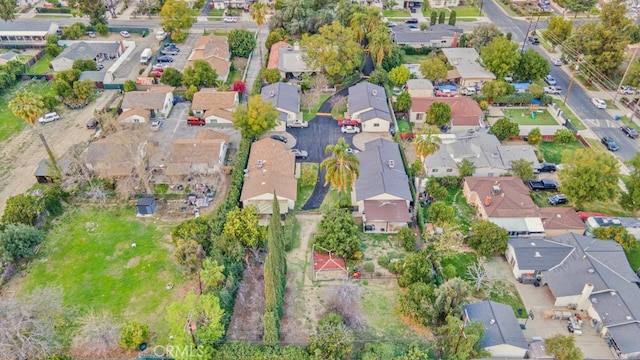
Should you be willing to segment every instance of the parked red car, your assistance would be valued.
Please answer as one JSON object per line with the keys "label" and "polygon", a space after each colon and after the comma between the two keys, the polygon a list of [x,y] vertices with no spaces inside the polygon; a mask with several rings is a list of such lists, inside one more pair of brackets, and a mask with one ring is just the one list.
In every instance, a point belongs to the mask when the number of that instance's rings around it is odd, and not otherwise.
{"label": "parked red car", "polygon": [[161,77],[163,73],[163,71],[159,70],[154,70],[150,72],[150,75],[157,77]]}
{"label": "parked red car", "polygon": [[342,119],[338,120],[338,125],[341,126],[357,126],[359,125],[359,121],[354,119]]}

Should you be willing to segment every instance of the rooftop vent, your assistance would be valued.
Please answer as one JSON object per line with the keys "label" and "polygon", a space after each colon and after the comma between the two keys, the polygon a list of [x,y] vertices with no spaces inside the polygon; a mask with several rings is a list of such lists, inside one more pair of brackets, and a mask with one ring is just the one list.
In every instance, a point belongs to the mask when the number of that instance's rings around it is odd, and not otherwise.
{"label": "rooftop vent", "polygon": [[591,302],[595,304],[597,304],[598,303],[597,298],[591,298]]}
{"label": "rooftop vent", "polygon": [[590,268],[586,271],[588,271],[588,273],[592,274],[596,271],[592,268]]}
{"label": "rooftop vent", "polygon": [[556,214],[557,219],[558,218],[561,218],[563,216],[560,214]]}
{"label": "rooftop vent", "polygon": [[536,243],[535,242],[531,242],[530,245],[532,246],[536,246]]}
{"label": "rooftop vent", "polygon": [[626,320],[631,321],[633,318],[630,316],[626,316]]}
{"label": "rooftop vent", "polygon": [[372,94],[373,96],[377,96],[377,90],[373,89],[375,90],[372,90]]}
{"label": "rooftop vent", "polygon": [[292,51],[293,49],[293,47],[291,46],[287,46],[287,51]]}
{"label": "rooftop vent", "polygon": [[612,224],[617,225],[621,225],[621,223],[619,219],[615,218],[611,220]]}
{"label": "rooftop vent", "polygon": [[262,187],[263,186],[266,185],[266,182],[261,182]]}
{"label": "rooftop vent", "polygon": [[611,291],[610,294],[611,296],[615,296],[618,294],[614,291]]}
{"label": "rooftop vent", "polygon": [[534,257],[541,257],[543,256],[539,253],[541,252],[536,251]]}
{"label": "rooftop vent", "polygon": [[395,167],[395,161],[393,160],[389,160],[388,163],[389,168],[394,169]]}
{"label": "rooftop vent", "polygon": [[269,94],[270,97],[274,97],[275,96],[275,92],[274,91],[270,91]]}
{"label": "rooftop vent", "polygon": [[495,319],[491,319],[490,322],[491,325],[495,324],[496,320],[495,322]]}
{"label": "rooftop vent", "polygon": [[487,207],[491,205],[491,196],[487,196],[485,200],[485,206],[487,206]]}
{"label": "rooftop vent", "polygon": [[258,160],[257,162],[257,166],[258,168],[262,168],[264,163],[264,161],[262,160]]}
{"label": "rooftop vent", "polygon": [[493,195],[497,195],[500,194],[501,190],[499,185],[494,185],[492,188],[492,193]]}

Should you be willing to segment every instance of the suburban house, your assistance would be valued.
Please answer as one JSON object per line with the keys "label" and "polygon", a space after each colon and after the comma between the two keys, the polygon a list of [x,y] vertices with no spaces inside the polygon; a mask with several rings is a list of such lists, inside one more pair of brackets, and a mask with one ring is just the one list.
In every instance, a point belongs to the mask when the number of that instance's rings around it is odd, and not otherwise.
{"label": "suburban house", "polygon": [[114,59],[119,57],[123,53],[123,48],[119,42],[90,42],[80,41],[67,46],[56,58],[51,61],[51,67],[57,72],[71,69],[74,61],[80,59],[87,60],[92,59],[98,62],[102,59]]}
{"label": "suburban house", "polygon": [[284,143],[270,138],[266,138],[252,143],[247,167],[245,171],[245,177],[240,199],[244,207],[255,205],[260,215],[273,215],[273,200],[275,192],[279,204],[280,214],[285,214],[294,207],[297,196],[297,180],[295,176],[296,169],[295,154],[286,149]]}
{"label": "suburban house", "polygon": [[362,132],[388,132],[393,121],[385,91],[383,87],[367,82],[362,82],[349,88],[348,93],[347,111],[348,115],[346,117],[359,121],[362,126]]}
{"label": "suburban house", "polygon": [[0,65],[4,65],[8,63],[10,61],[14,61],[12,60],[18,61],[18,55],[16,52],[12,51],[10,51],[0,54]]}
{"label": "suburban house", "polygon": [[292,45],[284,41],[280,41],[271,46],[267,68],[272,69],[276,68],[279,70],[281,78],[286,79],[299,79],[305,73],[311,74],[317,71],[309,67],[303,58],[303,52],[297,42]]}
{"label": "suburban house", "polygon": [[214,124],[220,126],[232,126],[233,122],[232,112],[235,106],[239,104],[239,96],[237,92],[231,91],[217,91],[212,88],[204,88],[194,94],[192,101],[191,109],[194,115],[205,119],[208,124]]}
{"label": "suburban house", "polygon": [[545,236],[545,231],[538,206],[532,200],[528,189],[519,177],[465,177],[463,183],[463,193],[468,204],[477,209],[478,216],[482,219],[486,219],[507,230],[511,236],[536,238]]}
{"label": "suburban house", "polygon": [[246,0],[212,0],[212,7],[213,9],[222,10],[229,8],[235,8],[240,9],[245,8],[249,5]]}
{"label": "suburban house", "polygon": [[223,36],[210,35],[200,37],[194,46],[192,51],[187,61],[186,67],[192,67],[195,60],[206,60],[216,72],[219,81],[226,81],[230,72],[231,63],[230,59],[231,55],[227,38]]}
{"label": "suburban house", "polygon": [[150,112],[150,117],[167,117],[169,114],[173,105],[173,93],[174,87],[161,85],[151,87],[145,91],[131,91],[125,93],[121,106],[123,113],[135,109],[142,109]]}
{"label": "suburban house", "polygon": [[120,178],[130,176],[136,167],[135,164],[137,160],[143,160],[146,168],[147,160],[146,156],[140,157],[142,150],[146,148],[147,142],[138,140],[139,134],[132,131],[123,130],[116,136],[112,135],[96,141],[90,142],[84,158],[84,162],[88,169],[97,172],[100,176],[110,178]]}
{"label": "suburban house", "polygon": [[100,89],[104,89],[105,73],[104,69],[103,71],[83,71],[80,76],[78,80],[81,81],[88,79],[94,82],[94,88]]}
{"label": "suburban house", "polygon": [[224,164],[229,144],[229,136],[211,129],[205,129],[198,132],[194,138],[179,139],[174,141],[171,147],[171,154],[168,162],[164,168],[163,174],[169,177],[178,177],[180,181],[189,176],[194,175],[202,175],[209,176],[221,173],[221,168]]}
{"label": "suburban house", "polygon": [[118,116],[117,121],[120,123],[148,123],[150,120],[150,111],[142,108],[133,108],[126,111],[124,111]]}
{"label": "suburban house", "polygon": [[406,24],[397,24],[390,29],[393,42],[400,46],[408,46],[416,48],[428,47],[437,48],[442,48],[457,47],[459,36],[463,34],[463,30],[454,26],[446,24],[435,24],[430,26],[424,30],[415,29]]}
{"label": "suburban house", "polygon": [[46,35],[55,35],[59,27],[57,23],[44,21],[28,21],[16,19],[11,21],[0,21],[0,44],[14,48],[29,48],[35,45],[45,46],[46,42]]}
{"label": "suburban house", "polygon": [[464,311],[463,318],[467,322],[479,322],[483,324],[485,329],[484,335],[480,342],[480,347],[485,350],[491,353],[491,357],[498,358],[521,359],[525,358],[529,348],[528,343],[521,329],[512,307],[508,305],[492,301],[483,301],[463,306]]}
{"label": "suburban house", "polygon": [[429,8],[447,8],[460,6],[461,1],[459,0],[430,0],[429,3]]}
{"label": "suburban house", "polygon": [[464,87],[471,87],[473,86],[481,88],[484,83],[496,79],[495,75],[481,66],[479,62],[479,53],[473,48],[443,48],[442,51],[446,57],[449,64],[455,68],[455,69],[448,72],[447,80],[453,80],[461,86]]}
{"label": "suburban house", "polygon": [[403,0],[396,6],[392,8],[403,8],[407,9],[413,7],[418,8],[423,6],[423,0]]}
{"label": "suburban house", "polygon": [[505,255],[516,278],[534,277],[540,286],[546,285],[554,298],[556,307],[568,307],[580,312],[587,312],[582,317],[585,321],[577,322],[577,326],[588,327],[601,335],[616,353],[618,358],[635,359],[640,357],[640,304],[639,278],[631,268],[621,245],[611,240],[602,240],[573,233],[568,233],[550,238],[533,241],[521,239],[510,239]]}
{"label": "suburban house", "polygon": [[459,176],[458,165],[466,159],[472,162],[475,167],[474,176],[489,177],[498,176],[510,170],[514,160],[524,159],[532,163],[533,168],[539,168],[540,166],[532,146],[528,145],[501,145],[498,139],[493,135],[483,131],[470,134],[448,134],[440,135],[441,143],[439,150],[424,159],[424,165],[427,176],[443,177],[448,176]]}
{"label": "suburban house", "polygon": [[362,219],[365,232],[380,233],[395,233],[412,222],[411,213],[412,196],[409,186],[409,180],[404,168],[399,148],[397,143],[383,138],[379,138],[365,143],[365,150],[356,154],[360,161],[360,175],[355,182],[352,197],[352,203],[357,204],[358,212]]}
{"label": "suburban house", "polygon": [[571,232],[579,235],[583,235],[587,228],[577,212],[572,207],[540,207],[540,212],[545,230],[546,235],[550,237],[559,235]]}
{"label": "suburban house", "polygon": [[426,113],[432,104],[436,102],[446,103],[451,108],[451,132],[464,132],[475,131],[484,126],[484,113],[481,109],[476,101],[466,97],[440,97],[436,98],[430,97],[412,97],[409,115],[410,122],[423,123],[426,121]]}
{"label": "suburban house", "polygon": [[410,94],[411,98],[428,98],[434,96],[434,85],[430,80],[426,79],[409,79],[406,84],[405,90]]}
{"label": "suburban house", "polygon": [[300,110],[300,99],[301,97],[299,89],[296,85],[282,82],[277,82],[263,87],[261,91],[262,100],[271,102],[278,112],[277,124],[274,130],[277,131],[284,131],[287,124],[303,121],[302,113]]}

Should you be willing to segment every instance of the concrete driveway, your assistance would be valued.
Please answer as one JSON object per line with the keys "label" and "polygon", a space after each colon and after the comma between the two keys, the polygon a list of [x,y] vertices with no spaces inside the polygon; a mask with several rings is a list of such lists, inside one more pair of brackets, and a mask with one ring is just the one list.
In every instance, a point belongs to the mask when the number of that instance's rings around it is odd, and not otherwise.
{"label": "concrete driveway", "polygon": [[[529,319],[526,324],[526,328],[523,332],[527,341],[531,342],[532,338],[536,337],[541,338],[547,338],[559,333],[565,335],[570,334],[567,329],[567,320],[557,320],[545,318],[545,310],[550,310],[554,309],[562,311],[572,311],[566,308],[557,308],[553,306],[553,297],[548,287],[536,287],[519,283],[512,275],[510,266],[502,256],[498,257],[492,257],[490,262],[485,265],[488,275],[491,280],[501,280],[506,281],[515,285],[525,305],[527,311],[532,310],[534,315],[534,320]],[[582,350],[585,359],[615,359],[605,340],[596,334],[593,328],[585,321],[582,327],[582,335],[575,337],[577,346]],[[520,323],[524,325],[524,319],[519,319]]]}

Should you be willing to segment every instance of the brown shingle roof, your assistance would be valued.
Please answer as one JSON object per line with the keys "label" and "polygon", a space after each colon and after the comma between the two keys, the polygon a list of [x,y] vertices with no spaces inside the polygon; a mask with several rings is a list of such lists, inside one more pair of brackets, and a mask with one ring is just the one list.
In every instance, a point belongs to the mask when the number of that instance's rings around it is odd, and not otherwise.
{"label": "brown shingle roof", "polygon": [[477,102],[469,98],[463,97],[454,97],[452,98],[440,97],[438,98],[412,98],[411,111],[414,112],[427,112],[430,106],[435,102],[442,102],[448,104],[451,109],[452,126],[477,126],[479,123],[479,118],[484,115]]}
{"label": "brown shingle roof", "polygon": [[199,39],[194,47],[192,52],[188,59],[186,67],[193,66],[193,62],[196,60],[203,60],[207,61],[220,77],[226,77],[229,73],[231,62],[228,60],[230,56],[227,38],[221,36],[211,35],[209,36],[204,36]]}
{"label": "brown shingle roof", "polygon": [[[464,179],[471,192],[476,192],[486,212],[489,217],[512,217],[516,218],[523,217],[540,217],[540,210],[530,197],[529,189],[524,184],[522,180],[518,177],[465,177]],[[493,194],[493,187],[497,185],[501,189],[499,194]],[[490,197],[490,206],[485,206],[487,197]]]}
{"label": "brown shingle roof", "polygon": [[123,109],[141,108],[149,110],[154,109],[152,110],[163,109],[166,94],[173,91],[175,87],[167,86],[154,86],[145,91],[136,91],[126,92],[121,107]]}
{"label": "brown shingle roof", "polygon": [[132,108],[132,109],[125,111],[119,115],[118,119],[116,120],[121,121],[131,116],[136,115],[140,116],[146,119],[145,120],[145,121],[149,121],[150,115],[148,110],[140,108]]}
{"label": "brown shingle roof", "polygon": [[192,102],[192,110],[197,110],[229,109],[233,109],[236,104],[237,93],[233,91],[216,91],[213,89],[205,88],[194,94]]}
{"label": "brown shingle roof", "polygon": [[407,205],[405,200],[364,200],[364,207],[367,221],[407,222],[411,221]]}
{"label": "brown shingle roof", "polygon": [[124,130],[116,134],[90,143],[85,158],[86,163],[91,165],[93,169],[102,175],[110,177],[127,176],[131,174],[134,167],[134,163],[133,154],[137,153],[138,145],[138,133],[128,130]]}
{"label": "brown shingle roof", "polygon": [[199,132],[194,139],[178,139],[173,142],[170,163],[177,163],[208,164],[213,165],[217,163],[220,155],[221,144],[229,141],[229,136],[209,129],[206,129]]}
{"label": "brown shingle roof", "polygon": [[278,67],[279,57],[280,51],[279,49],[283,47],[290,46],[287,42],[281,41],[279,41],[271,46],[270,53],[269,51],[269,56],[267,68],[269,69],[273,69]]}
{"label": "brown shingle roof", "polygon": [[578,214],[573,208],[567,207],[546,207],[540,209],[540,215],[542,219],[545,230],[549,229],[554,230],[586,230],[586,226]]}
{"label": "brown shingle roof", "polygon": [[[247,171],[241,196],[241,201],[245,201],[260,195],[276,193],[278,197],[283,197],[295,201],[297,194],[297,181],[294,176],[295,168],[295,155],[285,148],[284,143],[268,138],[257,141],[252,144],[247,167]],[[260,159],[262,166],[257,166]]]}

